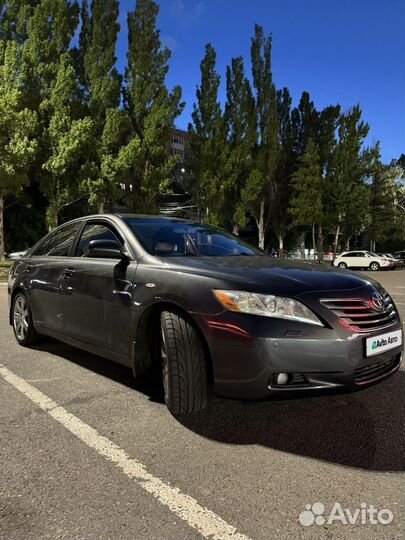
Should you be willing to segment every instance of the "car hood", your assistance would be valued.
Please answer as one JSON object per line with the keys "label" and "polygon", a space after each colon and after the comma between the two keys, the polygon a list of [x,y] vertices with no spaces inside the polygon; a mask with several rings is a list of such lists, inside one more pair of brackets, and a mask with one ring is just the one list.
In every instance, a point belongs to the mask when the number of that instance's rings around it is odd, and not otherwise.
{"label": "car hood", "polygon": [[294,296],[314,291],[326,291],[351,290],[367,287],[380,288],[380,286],[370,278],[353,273],[315,263],[299,263],[266,256],[231,256],[227,257],[167,257],[163,259],[167,268],[173,271],[196,274],[224,281],[223,287],[233,287],[271,294]]}

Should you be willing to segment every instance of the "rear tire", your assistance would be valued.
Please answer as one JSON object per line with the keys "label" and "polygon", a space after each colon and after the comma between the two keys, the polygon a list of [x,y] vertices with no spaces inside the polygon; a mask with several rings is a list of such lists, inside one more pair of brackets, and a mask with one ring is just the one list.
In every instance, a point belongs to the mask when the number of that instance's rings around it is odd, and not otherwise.
{"label": "rear tire", "polygon": [[380,270],[380,266],[378,262],[375,261],[370,264],[369,269],[373,271],[377,271]]}
{"label": "rear tire", "polygon": [[343,262],[340,262],[338,265],[339,268],[343,269],[347,269],[347,264]]}
{"label": "rear tire", "polygon": [[19,345],[26,347],[33,345],[38,341],[39,335],[36,331],[33,322],[32,313],[26,297],[24,293],[18,292],[13,299],[12,308],[12,319],[14,335]]}
{"label": "rear tire", "polygon": [[207,369],[206,356],[202,339],[192,324],[183,315],[170,311],[162,311],[160,319],[161,331],[160,335],[161,345],[161,357],[163,385],[165,394],[165,401],[168,408],[173,415],[196,412],[205,408],[208,400]]}

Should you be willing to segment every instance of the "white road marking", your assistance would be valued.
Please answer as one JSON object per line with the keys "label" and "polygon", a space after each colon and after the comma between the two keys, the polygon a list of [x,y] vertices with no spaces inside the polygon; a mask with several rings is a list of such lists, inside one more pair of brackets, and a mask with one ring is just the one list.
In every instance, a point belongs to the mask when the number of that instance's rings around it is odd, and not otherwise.
{"label": "white road marking", "polygon": [[0,376],[23,394],[88,446],[93,449],[100,455],[113,463],[140,486],[155,497],[160,503],[167,507],[175,514],[196,530],[203,536],[212,540],[251,540],[246,535],[236,532],[236,528],[230,525],[213,512],[199,504],[194,498],[167,484],[147,471],[144,465],[135,459],[129,457],[125,451],[107,438],[101,435],[93,428],[68,411],[22,378],[18,376],[0,363]]}

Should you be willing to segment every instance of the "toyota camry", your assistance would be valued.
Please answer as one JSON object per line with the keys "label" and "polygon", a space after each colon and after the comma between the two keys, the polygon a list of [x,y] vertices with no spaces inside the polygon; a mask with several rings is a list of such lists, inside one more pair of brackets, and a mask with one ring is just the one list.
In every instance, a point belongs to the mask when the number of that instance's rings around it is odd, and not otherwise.
{"label": "toyota camry", "polygon": [[160,216],[126,215],[95,215],[74,220],[55,229],[17,260],[10,272],[8,286],[11,324],[17,341],[21,346],[30,346],[43,334],[130,367],[136,377],[156,366],[161,374],[166,404],[173,414],[196,412],[206,406],[210,388],[222,396],[240,399],[260,399],[277,395],[309,395],[328,390],[353,391],[383,380],[398,369],[403,351],[403,329],[398,312],[390,295],[374,280],[347,271],[315,264],[298,264],[271,257],[223,230],[209,225]]}

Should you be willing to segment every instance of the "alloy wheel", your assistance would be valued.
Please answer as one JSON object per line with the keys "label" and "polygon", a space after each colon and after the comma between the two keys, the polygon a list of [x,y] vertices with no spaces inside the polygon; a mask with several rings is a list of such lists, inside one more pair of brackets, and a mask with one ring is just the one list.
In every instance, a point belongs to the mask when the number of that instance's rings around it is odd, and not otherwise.
{"label": "alloy wheel", "polygon": [[29,328],[29,317],[28,306],[25,297],[20,294],[16,299],[14,305],[13,317],[13,321],[14,329],[18,339],[22,341],[26,338]]}
{"label": "alloy wheel", "polygon": [[165,402],[168,403],[170,392],[169,370],[168,363],[167,350],[166,339],[164,329],[162,323],[161,325],[160,340],[161,360],[162,378],[164,390],[164,394]]}

